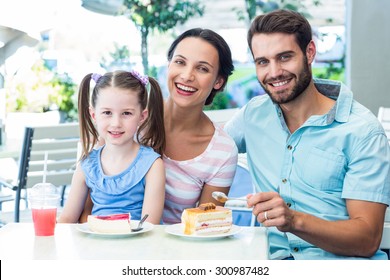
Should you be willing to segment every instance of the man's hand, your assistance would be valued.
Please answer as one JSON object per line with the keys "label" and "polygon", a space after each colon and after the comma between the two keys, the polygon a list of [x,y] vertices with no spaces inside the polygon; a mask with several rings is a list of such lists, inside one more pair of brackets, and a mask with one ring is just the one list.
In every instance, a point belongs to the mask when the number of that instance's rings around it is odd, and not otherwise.
{"label": "man's hand", "polygon": [[264,226],[268,227],[275,226],[279,230],[283,232],[287,232],[292,230],[294,226],[294,216],[295,212],[290,209],[285,202],[277,192],[261,192],[263,193],[250,194],[247,196],[248,202],[248,206],[253,208],[253,214],[257,217],[257,221]]}

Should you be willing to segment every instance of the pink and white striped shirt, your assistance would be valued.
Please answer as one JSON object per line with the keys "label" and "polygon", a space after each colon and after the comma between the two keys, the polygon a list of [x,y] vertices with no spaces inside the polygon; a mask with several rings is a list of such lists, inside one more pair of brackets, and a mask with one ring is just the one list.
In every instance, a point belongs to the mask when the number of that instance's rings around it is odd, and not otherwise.
{"label": "pink and white striped shirt", "polygon": [[236,171],[238,150],[235,143],[225,131],[214,123],[215,129],[214,134],[209,144],[204,152],[198,156],[190,160],[180,161],[172,160],[164,155],[163,159],[166,171],[166,185],[165,202],[163,216],[163,223],[168,224],[181,223],[181,215],[184,209],[189,208],[196,207],[200,197],[204,184],[206,184],[222,188],[231,186]]}

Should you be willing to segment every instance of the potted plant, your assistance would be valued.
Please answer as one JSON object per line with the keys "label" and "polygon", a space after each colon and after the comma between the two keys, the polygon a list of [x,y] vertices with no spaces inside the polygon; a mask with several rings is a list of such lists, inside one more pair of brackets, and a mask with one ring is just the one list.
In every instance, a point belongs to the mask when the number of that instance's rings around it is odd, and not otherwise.
{"label": "potted plant", "polygon": [[77,120],[76,106],[77,102],[75,99],[76,85],[68,74],[61,75],[51,71],[45,66],[43,60],[37,60],[34,64],[24,75],[15,75],[7,84],[6,90],[7,100],[7,114],[20,112],[27,113],[44,113],[50,111],[57,111],[61,116],[61,122]]}
{"label": "potted plant", "polygon": [[66,73],[62,75],[55,74],[51,82],[52,87],[53,85],[54,91],[50,94],[49,99],[51,103],[57,106],[60,113],[61,119],[62,122],[73,121],[77,119],[77,100],[75,100],[76,96],[75,92],[77,87],[70,76]]}

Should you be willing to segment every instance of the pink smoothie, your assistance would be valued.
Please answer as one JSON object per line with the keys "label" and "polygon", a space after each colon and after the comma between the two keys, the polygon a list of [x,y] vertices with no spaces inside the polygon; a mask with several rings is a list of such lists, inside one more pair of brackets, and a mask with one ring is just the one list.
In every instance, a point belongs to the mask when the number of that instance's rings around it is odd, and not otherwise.
{"label": "pink smoothie", "polygon": [[56,215],[57,209],[55,208],[50,208],[34,209],[33,207],[32,211],[33,223],[34,221],[35,235],[38,236],[50,236],[54,235],[54,231],[56,222]]}

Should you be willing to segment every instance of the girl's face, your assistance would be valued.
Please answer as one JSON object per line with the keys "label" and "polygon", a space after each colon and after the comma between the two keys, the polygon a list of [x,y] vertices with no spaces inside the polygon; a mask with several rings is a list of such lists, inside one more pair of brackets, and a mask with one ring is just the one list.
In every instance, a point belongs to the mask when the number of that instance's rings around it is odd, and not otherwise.
{"label": "girl's face", "polygon": [[90,107],[90,113],[96,124],[96,127],[100,137],[104,139],[107,144],[119,145],[129,143],[127,142],[132,141],[138,127],[147,117],[147,110],[142,110],[138,98],[137,93],[130,90],[112,87],[100,89],[95,108]]}
{"label": "girl's face", "polygon": [[209,43],[202,39],[194,37],[189,37],[184,39],[178,44],[168,65],[168,73],[167,77],[170,96],[175,102],[181,106],[190,106],[199,105],[203,106],[212,89],[219,89],[223,84],[223,79],[218,76],[219,66],[219,56],[217,50]]}

